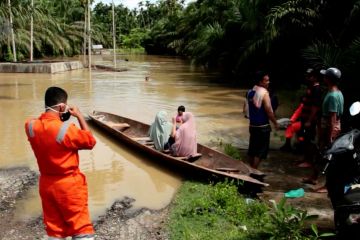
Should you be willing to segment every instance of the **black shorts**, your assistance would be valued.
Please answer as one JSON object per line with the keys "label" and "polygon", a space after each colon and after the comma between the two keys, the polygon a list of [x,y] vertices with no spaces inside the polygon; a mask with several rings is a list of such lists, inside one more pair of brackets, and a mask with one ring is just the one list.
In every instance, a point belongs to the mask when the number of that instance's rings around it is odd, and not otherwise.
{"label": "black shorts", "polygon": [[270,135],[271,129],[270,125],[266,125],[268,126],[260,127],[254,127],[250,126],[249,128],[250,136],[249,142],[248,155],[252,157],[258,157],[261,159],[266,159],[269,149],[270,139]]}
{"label": "black shorts", "polygon": [[309,127],[305,127],[305,125],[304,121],[301,121],[301,128],[299,132],[297,134],[298,138],[303,138],[305,142],[309,143],[310,142],[314,141],[316,136],[316,123],[312,123]]}

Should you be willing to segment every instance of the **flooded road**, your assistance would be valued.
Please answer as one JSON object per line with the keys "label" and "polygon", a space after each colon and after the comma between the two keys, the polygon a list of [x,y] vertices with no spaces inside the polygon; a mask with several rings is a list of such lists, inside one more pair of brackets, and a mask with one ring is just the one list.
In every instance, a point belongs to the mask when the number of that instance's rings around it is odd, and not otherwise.
{"label": "flooded road", "polygon": [[[175,115],[178,105],[184,105],[187,111],[193,112],[196,118],[198,141],[207,145],[214,145],[220,141],[233,144],[240,147],[246,147],[248,139],[248,123],[242,114],[243,95],[245,91],[240,89],[220,86],[214,82],[216,76],[204,73],[201,69],[195,68],[183,60],[171,57],[162,57],[138,55],[126,56],[128,61],[121,60],[125,56],[118,56],[117,67],[125,67],[129,71],[121,72],[106,72],[94,70],[90,73],[87,69],[55,74],[0,74],[0,168],[6,168],[16,166],[28,166],[33,169],[37,169],[36,161],[24,132],[24,122],[27,118],[39,116],[44,109],[44,103],[43,96],[47,88],[54,85],[64,88],[69,94],[68,104],[76,104],[85,115],[95,110],[107,111],[150,124],[159,110],[166,110],[170,116]],[[116,199],[121,199],[125,196],[136,199],[134,203],[134,208],[147,207],[153,209],[159,209],[167,205],[181,183],[181,176],[155,165],[145,157],[115,142],[99,131],[93,129],[97,144],[93,151],[80,151],[81,169],[87,177],[89,188],[89,203],[92,219],[104,213]],[[17,207],[18,218],[28,218],[40,215],[41,209],[40,202],[36,187],[28,193],[27,199],[21,201]],[[93,59],[100,64],[110,64],[112,56],[97,56]],[[149,76],[150,80],[145,82],[145,76]]]}

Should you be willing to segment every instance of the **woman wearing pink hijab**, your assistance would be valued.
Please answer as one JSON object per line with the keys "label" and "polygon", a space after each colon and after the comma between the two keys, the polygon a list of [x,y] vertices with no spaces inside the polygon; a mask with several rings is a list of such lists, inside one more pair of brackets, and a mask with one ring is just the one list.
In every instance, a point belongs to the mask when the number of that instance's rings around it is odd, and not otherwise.
{"label": "woman wearing pink hijab", "polygon": [[173,123],[173,127],[171,136],[175,139],[175,143],[171,145],[171,149],[172,153],[174,156],[185,157],[189,157],[189,156],[197,154],[196,128],[193,114],[190,112],[184,112],[182,118],[183,122],[181,126],[176,131],[176,119],[174,118],[172,119]]}

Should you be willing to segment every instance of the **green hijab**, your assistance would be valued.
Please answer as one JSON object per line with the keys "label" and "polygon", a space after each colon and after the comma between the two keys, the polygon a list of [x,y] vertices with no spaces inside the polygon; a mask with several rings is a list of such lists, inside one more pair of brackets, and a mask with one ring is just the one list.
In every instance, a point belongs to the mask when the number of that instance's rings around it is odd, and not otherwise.
{"label": "green hijab", "polygon": [[149,131],[150,138],[154,143],[156,149],[159,150],[164,150],[164,146],[166,142],[167,143],[171,133],[172,129],[172,123],[168,122],[167,119],[167,112],[162,110],[163,111],[159,111],[156,115],[155,120],[152,124]]}

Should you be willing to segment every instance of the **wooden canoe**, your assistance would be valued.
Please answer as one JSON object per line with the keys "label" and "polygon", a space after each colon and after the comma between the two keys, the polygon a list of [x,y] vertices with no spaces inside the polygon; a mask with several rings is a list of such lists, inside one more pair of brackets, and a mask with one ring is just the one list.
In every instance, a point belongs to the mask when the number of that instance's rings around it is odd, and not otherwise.
{"label": "wooden canoe", "polygon": [[187,159],[183,157],[175,157],[167,153],[156,150],[148,134],[150,126],[147,124],[106,112],[95,111],[89,115],[90,119],[94,124],[120,141],[136,149],[141,151],[151,158],[178,166],[189,168],[203,174],[214,175],[243,181],[248,184],[260,186],[260,187],[269,185],[257,179],[263,179],[264,175],[262,172],[252,168],[243,162],[232,158],[220,152],[198,143],[197,150],[199,154],[192,159]]}

